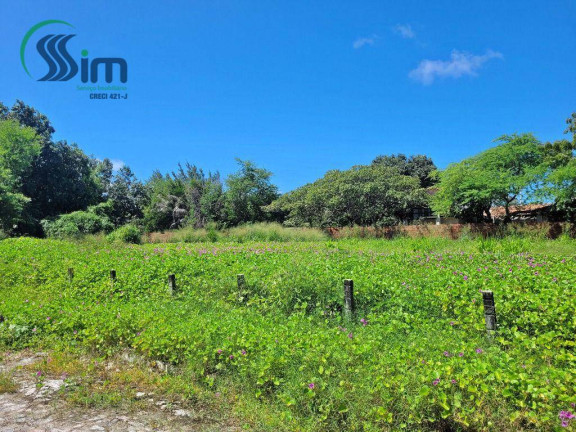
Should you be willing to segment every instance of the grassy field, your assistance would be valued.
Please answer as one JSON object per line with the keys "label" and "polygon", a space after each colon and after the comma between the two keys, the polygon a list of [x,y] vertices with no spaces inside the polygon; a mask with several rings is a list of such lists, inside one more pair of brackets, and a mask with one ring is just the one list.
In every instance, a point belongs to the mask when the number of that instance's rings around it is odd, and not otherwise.
{"label": "grassy field", "polygon": [[[306,239],[304,233],[300,241],[238,242],[113,245],[95,240],[77,243],[52,240],[10,239],[0,241],[0,312],[6,319],[0,326],[0,344],[6,349],[49,348],[60,353],[81,352],[109,358],[128,352],[169,365],[165,386],[193,403],[218,394],[221,402],[253,430],[319,431],[354,430],[576,430],[576,423],[566,412],[576,412],[576,293],[575,242],[565,239],[550,241],[519,238],[457,241],[439,239],[353,240]],[[485,334],[481,290],[494,291],[499,329],[491,338]],[[357,314],[350,322],[342,319],[343,279],[354,279]],[[168,294],[167,274],[176,274],[177,295]],[[247,285],[239,292],[235,275],[244,273]],[[118,271],[115,283],[110,280],[110,269]],[[70,282],[66,269],[74,267],[74,277]]]}

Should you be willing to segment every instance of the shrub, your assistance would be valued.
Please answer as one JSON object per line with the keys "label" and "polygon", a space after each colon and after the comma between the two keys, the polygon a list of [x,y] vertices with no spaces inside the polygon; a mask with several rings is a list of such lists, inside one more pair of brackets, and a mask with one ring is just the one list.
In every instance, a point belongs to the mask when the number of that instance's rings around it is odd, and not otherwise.
{"label": "shrub", "polygon": [[98,215],[88,211],[77,211],[72,213],[61,215],[56,220],[42,220],[41,222],[44,232],[48,237],[61,238],[76,238],[88,234],[94,234],[100,232],[110,232],[114,227],[107,217]]}
{"label": "shrub", "polygon": [[296,241],[321,241],[325,240],[329,237],[320,230],[315,228],[291,228],[285,227],[277,223],[254,223],[221,230],[217,230],[213,224],[204,229],[196,229],[188,227],[172,231],[167,231],[163,233],[150,233],[147,237],[147,242],[154,243],[161,243],[168,242],[172,243],[181,242],[185,242],[189,243],[231,241],[242,243],[249,241],[277,241],[281,242]]}
{"label": "shrub", "polygon": [[141,229],[134,225],[129,224],[121,227],[117,229],[108,235],[108,240],[115,242],[139,244],[141,243],[141,238],[142,234]]}

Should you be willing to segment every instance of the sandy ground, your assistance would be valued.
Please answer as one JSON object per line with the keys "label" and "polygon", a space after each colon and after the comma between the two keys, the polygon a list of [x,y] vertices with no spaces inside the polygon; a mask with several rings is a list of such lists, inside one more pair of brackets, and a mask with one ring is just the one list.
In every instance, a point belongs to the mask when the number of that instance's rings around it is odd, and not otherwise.
{"label": "sandy ground", "polygon": [[2,356],[4,361],[0,365],[0,372],[10,372],[18,386],[17,392],[0,394],[0,432],[89,431],[117,431],[128,432],[151,431],[223,431],[230,432],[239,431],[239,428],[231,425],[218,423],[205,413],[200,413],[170,405],[163,401],[150,399],[150,409],[136,412],[125,412],[114,409],[83,408],[66,403],[60,396],[60,391],[66,384],[62,379],[46,379],[39,389],[31,373],[22,369],[23,367],[39,362],[46,356],[42,353],[15,353]]}

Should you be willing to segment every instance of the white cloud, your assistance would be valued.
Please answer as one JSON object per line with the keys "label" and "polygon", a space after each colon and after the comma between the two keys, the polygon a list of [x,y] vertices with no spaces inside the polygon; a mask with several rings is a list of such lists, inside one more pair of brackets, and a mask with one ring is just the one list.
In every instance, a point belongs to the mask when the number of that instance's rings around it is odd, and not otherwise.
{"label": "white cloud", "polygon": [[409,77],[426,85],[431,84],[437,77],[442,78],[447,77],[454,78],[458,78],[465,75],[476,76],[478,71],[484,63],[492,59],[499,58],[503,58],[502,54],[496,51],[488,50],[484,55],[473,55],[468,53],[455,50],[451,52],[450,60],[422,60],[416,69],[412,70],[409,74]]}
{"label": "white cloud", "polygon": [[408,39],[412,39],[416,37],[416,35],[412,28],[410,24],[404,24],[406,25],[399,24],[394,27],[394,31],[402,37]]}
{"label": "white cloud", "polygon": [[371,36],[373,37],[369,37],[359,38],[354,41],[353,46],[354,49],[359,49],[367,45],[374,45],[379,36],[375,35]]}
{"label": "white cloud", "polygon": [[114,171],[118,171],[119,170],[126,165],[125,164],[122,160],[115,159],[111,159],[112,167]]}

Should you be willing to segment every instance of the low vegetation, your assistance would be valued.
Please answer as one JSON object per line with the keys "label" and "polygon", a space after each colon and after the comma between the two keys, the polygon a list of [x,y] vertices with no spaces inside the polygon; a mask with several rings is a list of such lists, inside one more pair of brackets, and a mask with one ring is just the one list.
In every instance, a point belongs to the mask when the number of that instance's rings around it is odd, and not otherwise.
{"label": "low vegetation", "polygon": [[[64,352],[82,349],[110,358],[126,351],[173,367],[171,374],[180,374],[201,392],[221,394],[255,430],[557,430],[564,422],[569,429],[576,426],[566,413],[573,413],[576,400],[576,334],[575,257],[563,253],[574,248],[573,240],[487,239],[453,241],[447,239],[347,240],[129,245],[100,242],[80,243],[25,238],[0,241],[0,312],[6,319],[0,326],[0,342],[5,348],[52,347]],[[492,337],[485,334],[481,290],[494,291],[499,329]],[[357,307],[356,317],[347,322],[342,316],[342,279],[354,279]],[[176,274],[177,290],[175,297],[168,294],[167,274]],[[246,285],[238,288],[235,275],[245,274]],[[110,269],[117,269],[117,280],[110,280]],[[74,267],[74,278],[70,280],[66,270]]]}

